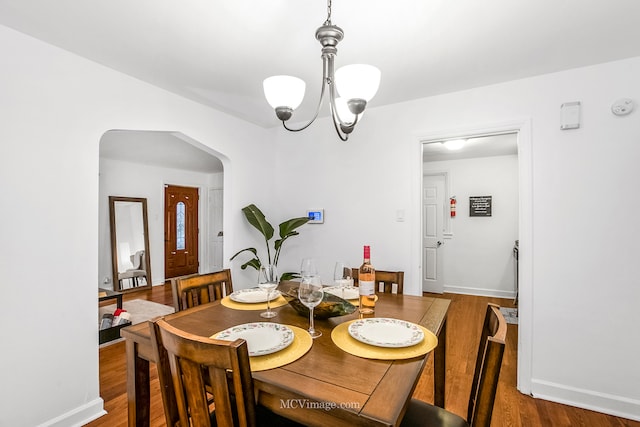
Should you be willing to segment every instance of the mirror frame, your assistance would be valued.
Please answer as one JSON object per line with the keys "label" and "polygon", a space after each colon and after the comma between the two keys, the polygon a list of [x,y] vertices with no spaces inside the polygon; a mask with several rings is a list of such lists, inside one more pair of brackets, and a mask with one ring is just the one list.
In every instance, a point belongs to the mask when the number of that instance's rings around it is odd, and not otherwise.
{"label": "mirror frame", "polygon": [[[109,209],[110,223],[111,245],[112,267],[112,277],[113,289],[116,291],[128,291],[148,288],[152,287],[150,258],[149,249],[149,240],[147,210],[147,198],[141,198],[114,196],[109,196]],[[144,234],[146,277],[146,284],[143,286],[139,286],[123,289],[118,278],[119,274],[118,269],[118,254],[116,230],[116,215],[115,206],[116,202],[137,202],[142,204],[142,210]]]}

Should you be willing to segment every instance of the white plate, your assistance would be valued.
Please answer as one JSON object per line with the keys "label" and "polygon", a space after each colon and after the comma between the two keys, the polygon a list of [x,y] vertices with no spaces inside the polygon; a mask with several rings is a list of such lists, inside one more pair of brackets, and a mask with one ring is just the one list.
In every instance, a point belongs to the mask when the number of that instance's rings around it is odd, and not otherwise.
{"label": "white plate", "polygon": [[401,320],[388,318],[368,318],[355,321],[348,326],[349,334],[355,339],[368,344],[380,347],[408,347],[420,343],[424,338],[424,333],[418,325]]}
{"label": "white plate", "polygon": [[214,337],[217,339],[231,341],[241,338],[247,341],[249,356],[259,356],[274,353],[287,347],[293,342],[294,334],[292,330],[287,326],[275,323],[265,322],[257,322],[238,325],[230,328],[221,332]]}
{"label": "white plate", "polygon": [[359,297],[359,287],[344,287],[344,297],[342,294],[342,289],[338,286],[334,286],[332,287],[327,287],[323,289],[325,293],[330,293],[341,298],[349,300],[358,299]]}
{"label": "white plate", "polygon": [[[244,289],[235,291],[229,295],[230,299],[236,302],[243,303],[262,303],[267,301],[267,292],[257,288],[251,288],[249,289]],[[280,296],[280,292],[276,290],[271,292],[271,296],[270,300],[272,301],[276,299]]]}

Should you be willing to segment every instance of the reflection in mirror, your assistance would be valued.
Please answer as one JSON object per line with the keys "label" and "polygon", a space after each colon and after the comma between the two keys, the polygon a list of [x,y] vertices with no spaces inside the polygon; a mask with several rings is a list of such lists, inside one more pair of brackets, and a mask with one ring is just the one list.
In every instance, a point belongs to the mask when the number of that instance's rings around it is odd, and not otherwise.
{"label": "reflection in mirror", "polygon": [[110,214],[112,258],[114,291],[137,289],[151,286],[150,260],[148,234],[147,211],[146,198],[136,198],[109,196]]}

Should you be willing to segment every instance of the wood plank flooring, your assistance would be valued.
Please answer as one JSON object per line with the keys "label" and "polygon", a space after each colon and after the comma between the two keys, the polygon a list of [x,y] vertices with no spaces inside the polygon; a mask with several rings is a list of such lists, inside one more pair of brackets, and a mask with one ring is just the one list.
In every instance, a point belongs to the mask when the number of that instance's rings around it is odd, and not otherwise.
{"label": "wood plank flooring", "polygon": [[[633,421],[538,399],[519,393],[516,389],[517,343],[517,325],[509,325],[506,346],[492,421],[493,427],[549,427],[640,427],[640,422]],[[513,307],[512,300],[452,294],[447,294],[440,296],[453,300],[448,315],[446,391],[446,409],[465,417],[480,328],[487,302],[493,302],[505,307]],[[127,426],[126,363],[124,342],[119,342],[100,349],[100,394],[104,401],[107,414],[86,425],[90,427],[122,427]],[[155,367],[152,363],[151,378],[151,427],[165,427],[162,403]],[[171,288],[168,284],[164,286],[155,286],[150,290],[137,291],[125,294],[125,301],[138,298],[145,299],[172,306]],[[433,403],[433,368],[431,358],[416,388],[414,397]]]}

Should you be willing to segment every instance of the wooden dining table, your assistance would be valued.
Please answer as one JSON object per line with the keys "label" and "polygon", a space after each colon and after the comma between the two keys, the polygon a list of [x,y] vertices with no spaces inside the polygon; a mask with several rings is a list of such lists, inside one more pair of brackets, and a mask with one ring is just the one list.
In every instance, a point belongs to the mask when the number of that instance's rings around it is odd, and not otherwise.
{"label": "wooden dining table", "polygon": [[[259,403],[277,413],[306,425],[317,426],[396,426],[401,421],[429,354],[403,360],[377,360],[358,357],[339,349],[332,340],[331,333],[335,325],[359,318],[357,310],[353,314],[315,321],[316,329],[322,331],[322,336],[314,340],[311,349],[298,360],[277,368],[252,373],[257,396]],[[438,344],[434,351],[434,404],[444,408],[446,331],[446,322],[450,299],[392,294],[379,294],[374,316],[399,319],[419,324],[433,332],[438,338]],[[121,334],[126,343],[127,366],[128,426],[144,427],[149,425],[150,413],[150,384],[149,363],[155,359],[151,345],[149,323],[145,322],[122,329]],[[256,310],[236,310],[215,302],[165,316],[168,323],[188,332],[207,337],[235,325],[264,321]],[[308,329],[310,319],[299,314],[288,304],[274,309],[279,314],[270,321]]]}

